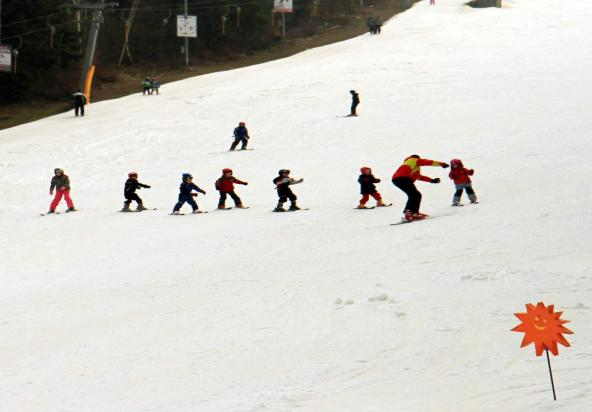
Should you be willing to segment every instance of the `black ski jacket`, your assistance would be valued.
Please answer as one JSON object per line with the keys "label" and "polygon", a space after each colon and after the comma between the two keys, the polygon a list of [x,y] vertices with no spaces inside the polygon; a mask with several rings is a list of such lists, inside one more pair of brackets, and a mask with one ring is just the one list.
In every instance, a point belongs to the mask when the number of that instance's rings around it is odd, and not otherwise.
{"label": "black ski jacket", "polygon": [[125,183],[124,190],[124,194],[128,194],[135,193],[136,190],[142,188],[150,188],[150,186],[148,185],[143,184],[134,179],[128,178]]}
{"label": "black ski jacket", "polygon": [[376,192],[376,187],[374,183],[379,183],[380,179],[375,178],[372,174],[361,174],[358,179],[359,184],[360,182],[361,188],[361,194],[371,194]]}

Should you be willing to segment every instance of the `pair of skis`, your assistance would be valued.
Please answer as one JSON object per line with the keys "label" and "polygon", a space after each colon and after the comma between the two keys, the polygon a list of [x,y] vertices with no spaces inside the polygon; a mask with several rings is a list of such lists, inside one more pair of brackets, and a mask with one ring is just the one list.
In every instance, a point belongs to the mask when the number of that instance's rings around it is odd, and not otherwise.
{"label": "pair of skis", "polygon": [[[209,212],[207,211],[203,211],[199,210],[195,213],[187,213],[188,214],[204,214]],[[214,210],[229,210],[234,208],[232,207],[225,207],[223,208],[218,208]],[[185,215],[186,213],[171,213],[168,215]],[[248,209],[251,207],[249,206],[245,206],[247,207],[238,208],[234,207],[237,209]]]}

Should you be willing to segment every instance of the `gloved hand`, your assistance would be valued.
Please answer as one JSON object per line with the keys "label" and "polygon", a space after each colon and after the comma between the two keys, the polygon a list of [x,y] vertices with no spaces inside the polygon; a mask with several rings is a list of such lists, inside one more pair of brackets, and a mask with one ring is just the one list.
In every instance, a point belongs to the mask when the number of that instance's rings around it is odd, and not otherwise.
{"label": "gloved hand", "polygon": [[191,193],[192,196],[195,197],[197,196],[197,193]]}
{"label": "gloved hand", "polygon": [[442,163],[441,167],[445,169],[449,167],[449,164],[445,163]]}
{"label": "gloved hand", "polygon": [[201,189],[201,193],[205,195],[206,193],[206,191],[202,190]]}
{"label": "gloved hand", "polygon": [[375,179],[376,184],[377,183],[380,183],[381,181],[381,179]]}
{"label": "gloved hand", "polygon": [[475,173],[474,172],[474,169],[470,169],[467,171],[471,174]]}
{"label": "gloved hand", "polygon": [[435,178],[431,180],[431,183],[437,184],[440,183],[440,178]]}
{"label": "gloved hand", "polygon": [[146,187],[144,187],[149,189],[152,187],[150,185],[146,185]]}
{"label": "gloved hand", "polygon": [[248,182],[245,182],[244,185],[248,185]]}

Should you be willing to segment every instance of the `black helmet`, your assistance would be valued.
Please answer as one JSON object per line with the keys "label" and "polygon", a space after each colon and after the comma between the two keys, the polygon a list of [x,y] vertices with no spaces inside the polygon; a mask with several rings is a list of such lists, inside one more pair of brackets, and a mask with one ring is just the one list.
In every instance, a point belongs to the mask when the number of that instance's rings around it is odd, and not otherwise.
{"label": "black helmet", "polygon": [[59,168],[55,168],[54,171],[54,173],[59,173],[63,174],[64,173],[63,169]]}
{"label": "black helmet", "polygon": [[182,180],[185,181],[188,179],[193,179],[193,176],[192,175],[188,173],[184,173],[182,176]]}
{"label": "black helmet", "polygon": [[278,172],[279,175],[286,174],[290,174],[290,170],[286,169],[280,169]]}

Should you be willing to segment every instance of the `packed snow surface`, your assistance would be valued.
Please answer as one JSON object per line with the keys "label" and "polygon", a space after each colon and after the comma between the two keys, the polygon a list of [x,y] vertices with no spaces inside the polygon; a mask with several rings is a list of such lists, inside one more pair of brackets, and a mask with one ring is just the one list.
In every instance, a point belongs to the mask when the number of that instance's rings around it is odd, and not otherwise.
{"label": "packed snow surface", "polygon": [[[585,411],[592,406],[592,286],[590,282],[592,242],[592,138],[592,2],[579,0],[507,0],[502,9],[471,9],[458,0],[437,0],[435,7],[424,1],[386,23],[380,36],[365,35],[270,63],[163,84],[160,96],[135,95],[90,105],[83,119],[70,112],[0,132],[0,230],[0,411],[311,411]],[[417,183],[424,196],[422,209],[434,218],[409,225],[389,226],[399,220],[405,197],[389,180],[404,157],[415,153],[444,162],[457,157],[476,172],[472,182],[481,204],[451,209],[453,186],[444,169],[424,167],[423,174],[442,178],[442,184]],[[572,345],[552,358],[558,401],[553,403],[545,357],[536,357],[532,346],[520,350],[522,335],[509,330],[520,322],[512,315],[539,301],[556,305],[575,334],[566,336]],[[57,166],[71,177],[73,199],[80,212],[41,217],[49,206],[48,182]],[[277,198],[271,181],[282,167],[305,182],[293,188],[306,212],[271,214]],[[218,197],[213,184],[225,166],[250,185],[236,188],[249,210],[214,211]],[[170,216],[183,171],[191,173],[207,194],[196,199],[209,214]],[[382,181],[377,188],[394,207],[363,211],[353,210],[359,199],[359,167],[368,165]],[[139,191],[146,204],[159,210],[130,214],[121,213],[123,183],[131,170],[153,188]],[[231,131],[241,119],[247,122],[255,151],[228,153]],[[351,88],[360,92],[359,118],[347,118]]]}

